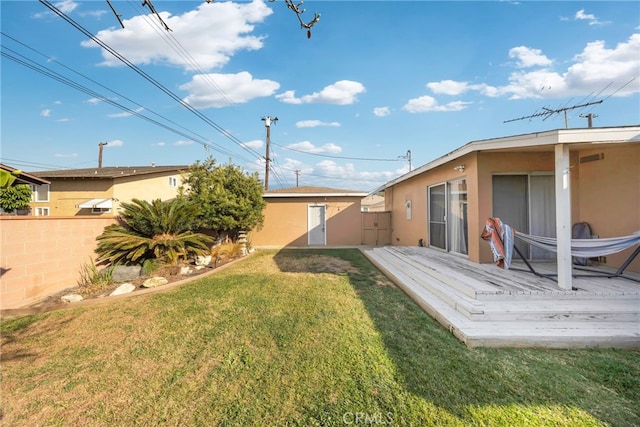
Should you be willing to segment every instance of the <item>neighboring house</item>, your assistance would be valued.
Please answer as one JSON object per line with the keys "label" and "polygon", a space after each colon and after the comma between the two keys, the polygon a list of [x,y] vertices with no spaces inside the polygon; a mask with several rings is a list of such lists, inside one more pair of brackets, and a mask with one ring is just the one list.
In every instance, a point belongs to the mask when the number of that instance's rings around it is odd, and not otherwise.
{"label": "neighboring house", "polygon": [[156,199],[167,200],[176,197],[178,188],[182,183],[182,173],[188,171],[188,166],[135,166],[133,167],[109,167],[30,172],[34,176],[48,180],[50,185],[33,186],[34,200],[31,206],[34,215],[47,216],[106,215],[115,215],[123,202],[129,202],[135,198],[150,201]]}
{"label": "neighboring house", "polygon": [[285,189],[267,191],[262,195],[267,204],[264,213],[264,226],[259,230],[253,230],[249,235],[250,244],[255,247],[295,247],[318,246],[361,245],[361,199],[366,196],[366,192],[305,186]]}
{"label": "neighboring house", "polygon": [[[43,179],[4,164],[0,164],[0,169],[1,169],[10,173],[14,173],[16,171],[20,171],[12,185],[16,185],[23,184],[30,185],[32,190],[39,188],[48,188],[50,181]],[[18,211],[17,213],[20,215],[27,215],[30,213],[26,210],[24,211]],[[32,198],[36,198],[36,194],[32,194]],[[36,215],[41,212],[34,212],[34,215]],[[1,207],[0,210],[1,213]]]}
{"label": "neighboring house", "polygon": [[362,212],[381,212],[385,210],[385,201],[384,196],[376,194],[366,196],[362,199],[361,204],[361,208]]}
{"label": "neighboring house", "polygon": [[[579,222],[588,222],[595,237],[616,237],[629,235],[640,229],[640,125],[625,127],[564,129],[471,142],[452,152],[387,183],[375,192],[384,190],[386,211],[391,211],[393,245],[414,246],[421,244],[466,257],[473,262],[491,262],[492,258],[489,245],[480,238],[487,217],[499,217],[505,223],[524,233],[558,238],[558,255],[516,242],[526,257],[534,260],[549,258],[558,260],[558,283],[561,288],[571,289],[571,269],[570,242],[572,225]],[[608,267],[619,267],[634,249],[629,249],[601,260]],[[640,272],[640,259],[636,259],[627,269]]]}

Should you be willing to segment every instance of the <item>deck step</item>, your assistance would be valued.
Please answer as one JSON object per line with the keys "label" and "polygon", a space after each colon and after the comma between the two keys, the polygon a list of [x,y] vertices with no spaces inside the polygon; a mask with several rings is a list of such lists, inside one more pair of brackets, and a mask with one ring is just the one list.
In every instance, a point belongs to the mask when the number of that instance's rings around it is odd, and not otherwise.
{"label": "deck step", "polygon": [[421,259],[419,254],[403,253],[392,248],[362,249],[363,254],[386,275],[391,279],[427,312],[468,346],[538,346],[554,348],[585,347],[619,347],[640,348],[640,295],[632,288],[631,292],[555,291],[550,287],[545,291],[535,289],[527,293],[520,290],[492,290],[489,284],[479,282],[438,263]]}

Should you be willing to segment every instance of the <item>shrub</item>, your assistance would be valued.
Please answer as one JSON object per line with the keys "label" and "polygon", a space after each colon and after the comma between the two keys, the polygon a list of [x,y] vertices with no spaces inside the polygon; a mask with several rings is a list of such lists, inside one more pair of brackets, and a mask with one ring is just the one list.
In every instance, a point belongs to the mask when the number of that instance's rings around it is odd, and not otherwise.
{"label": "shrub", "polygon": [[99,271],[92,258],[89,261],[82,264],[80,272],[80,279],[77,281],[80,288],[80,294],[91,294],[97,291],[103,290],[113,283],[112,276],[113,269],[110,268]]}
{"label": "shrub", "polygon": [[154,260],[162,264],[175,265],[195,255],[206,255],[209,251],[209,245],[213,242],[213,238],[204,234],[191,231],[195,227],[194,220],[199,211],[196,205],[180,199],[175,199],[169,202],[162,202],[159,198],[151,202],[135,199],[130,203],[122,203],[123,210],[120,224],[116,224],[105,227],[104,232],[97,237],[98,245],[96,251],[99,255],[98,261],[103,262],[129,264],[143,264],[148,260]]}

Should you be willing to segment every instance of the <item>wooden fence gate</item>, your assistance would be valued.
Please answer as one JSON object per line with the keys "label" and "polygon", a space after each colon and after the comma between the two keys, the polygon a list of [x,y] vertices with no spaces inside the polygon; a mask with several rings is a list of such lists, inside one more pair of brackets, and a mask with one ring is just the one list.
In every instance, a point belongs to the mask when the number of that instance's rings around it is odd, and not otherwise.
{"label": "wooden fence gate", "polygon": [[362,212],[362,244],[365,245],[376,246],[391,245],[391,212],[387,211],[381,212]]}

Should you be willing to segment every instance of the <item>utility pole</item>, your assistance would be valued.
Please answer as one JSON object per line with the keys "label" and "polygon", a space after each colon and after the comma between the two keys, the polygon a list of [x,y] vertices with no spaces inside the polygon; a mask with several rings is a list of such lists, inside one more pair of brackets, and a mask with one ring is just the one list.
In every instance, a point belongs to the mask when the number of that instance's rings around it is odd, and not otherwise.
{"label": "utility pole", "polygon": [[294,171],[296,175],[296,187],[299,187],[299,175],[301,171],[302,170],[296,170]]}
{"label": "utility pole", "polygon": [[598,117],[598,116],[592,113],[590,113],[585,115],[581,114],[578,116],[581,118],[587,118],[588,120],[588,128],[592,128],[593,126],[593,119]]}
{"label": "utility pole", "polygon": [[402,156],[398,156],[399,159],[403,159],[408,160],[409,164],[409,173],[412,169],[412,165],[411,150],[408,150],[406,155]]}
{"label": "utility pole", "polygon": [[266,132],[266,154],[265,158],[266,162],[265,171],[265,191],[268,191],[269,181],[270,157],[270,132],[271,122],[276,123],[279,119],[276,117],[264,116],[261,120],[265,122]]}
{"label": "utility pole", "polygon": [[108,145],[108,143],[106,142],[101,142],[97,145],[99,145],[99,153],[98,164],[98,168],[102,168],[102,164],[103,150],[104,146]]}

